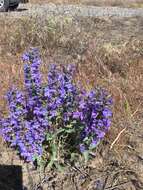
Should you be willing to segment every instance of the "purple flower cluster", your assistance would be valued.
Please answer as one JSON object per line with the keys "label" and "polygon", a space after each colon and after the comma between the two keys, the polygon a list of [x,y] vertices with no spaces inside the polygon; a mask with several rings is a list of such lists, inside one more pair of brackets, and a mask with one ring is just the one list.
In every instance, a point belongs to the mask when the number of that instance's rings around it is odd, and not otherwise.
{"label": "purple flower cluster", "polygon": [[96,147],[97,145],[103,138],[107,132],[111,124],[112,110],[111,112],[112,99],[104,89],[98,88],[96,88],[87,93],[85,93],[83,97],[79,103],[79,113],[81,122],[84,124],[84,128],[82,132],[81,133],[81,138],[82,142],[80,145],[80,151],[83,152],[86,150],[92,149]]}
{"label": "purple flower cluster", "polygon": [[[23,55],[23,61],[25,62],[24,69],[24,79],[25,89],[23,93],[14,88],[8,92],[7,97],[9,108],[9,114],[8,118],[2,119],[1,122],[2,127],[1,129],[1,133],[5,141],[17,149],[21,157],[22,157],[27,161],[34,161],[35,158],[40,158],[43,153],[43,142],[46,142],[46,134],[60,134],[59,139],[63,138],[67,144],[67,142],[71,143],[68,147],[72,146],[72,151],[78,151],[82,152],[95,148],[102,138],[104,137],[110,126],[111,118],[112,114],[111,110],[112,100],[108,93],[104,89],[96,88],[89,92],[80,89],[73,81],[75,68],[72,66],[63,66],[51,65],[48,74],[47,84],[43,84],[41,80],[40,66],[41,62],[38,50],[36,48],[32,48],[29,52]],[[62,134],[58,132],[62,130]]]}
{"label": "purple flower cluster", "polygon": [[30,52],[23,55],[23,60],[25,63],[24,68],[25,86],[25,90],[23,93],[14,88],[7,93],[7,97],[9,109],[9,117],[1,120],[2,126],[1,132],[5,141],[9,143],[11,147],[15,147],[23,158],[27,161],[33,161],[35,157],[42,156],[42,143],[45,138],[45,134],[49,127],[48,122],[47,115],[47,111],[43,104],[41,97],[41,93],[42,91],[40,75],[39,69],[40,65],[40,58],[37,49],[31,49]]}

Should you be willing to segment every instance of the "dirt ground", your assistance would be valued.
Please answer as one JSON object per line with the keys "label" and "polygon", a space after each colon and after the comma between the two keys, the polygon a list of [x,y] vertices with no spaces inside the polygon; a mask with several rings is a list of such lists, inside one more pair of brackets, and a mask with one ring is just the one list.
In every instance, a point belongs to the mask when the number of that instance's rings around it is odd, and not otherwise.
{"label": "dirt ground", "polygon": [[63,4],[63,3],[66,4],[82,4],[87,5],[104,6],[112,6],[129,7],[143,7],[143,0],[29,0],[30,3],[39,3],[41,4],[46,3]]}
{"label": "dirt ground", "polygon": [[[44,63],[42,69],[43,74],[46,76],[45,70],[50,62],[65,63],[75,63],[77,66],[77,80],[81,80],[87,89],[94,85],[99,85],[107,88],[114,98],[113,117],[112,125],[110,130],[103,142],[99,145],[96,151],[96,156],[86,165],[78,163],[74,166],[67,165],[67,170],[63,173],[59,173],[55,171],[45,171],[45,174],[39,171],[34,170],[31,165],[23,162],[16,154],[16,152],[7,147],[1,138],[0,149],[0,163],[6,165],[18,165],[22,166],[23,172],[23,184],[27,190],[36,190],[40,189],[47,190],[143,190],[143,81],[143,18],[140,17],[136,18],[106,18],[102,19],[96,18],[78,18],[73,20],[68,19],[71,23],[67,26],[54,24],[54,32],[44,33],[40,37],[41,31],[30,28],[31,24],[21,19],[12,22],[0,20],[0,85],[1,92],[0,97],[0,115],[6,114],[6,103],[3,97],[6,92],[11,85],[15,84],[22,88],[22,80],[23,76],[22,63],[20,60],[21,53],[30,46],[39,46]],[[34,28],[37,26],[34,22]],[[4,26],[5,30],[1,30]]]}

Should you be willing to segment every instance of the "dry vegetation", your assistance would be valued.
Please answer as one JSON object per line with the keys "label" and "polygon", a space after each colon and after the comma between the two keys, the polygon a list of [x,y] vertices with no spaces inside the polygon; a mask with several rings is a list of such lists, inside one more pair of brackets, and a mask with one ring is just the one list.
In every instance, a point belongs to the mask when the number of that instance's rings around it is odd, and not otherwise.
{"label": "dry vegetation", "polygon": [[41,4],[46,3],[63,4],[63,3],[66,4],[78,4],[76,3],[81,4],[87,5],[104,6],[112,6],[129,7],[143,7],[143,0],[29,0],[30,3],[37,3]]}
{"label": "dry vegetation", "polygon": [[[143,169],[142,165],[143,153],[143,146],[142,139],[143,130],[142,126],[143,122],[143,82],[143,55],[142,18],[134,18],[120,20],[112,19],[81,19],[83,18],[75,19],[68,17],[53,17],[45,19],[41,23],[41,18],[27,18],[16,20],[0,20],[0,83],[1,95],[0,97],[1,113],[5,113],[6,107],[3,96],[11,85],[15,84],[22,88],[22,80],[23,72],[20,57],[24,50],[31,46],[39,46],[44,62],[42,70],[46,77],[46,65],[52,62],[63,63],[73,63],[77,64],[77,80],[80,80],[86,88],[90,88],[94,85],[98,85],[105,86],[112,94],[114,98],[114,113],[113,124],[110,131],[102,145],[97,149],[97,158],[90,163],[92,181],[85,181],[82,185],[78,180],[79,189],[86,190],[93,186],[93,181],[95,181],[97,176],[107,175],[109,185],[114,178],[114,185],[118,184],[118,180],[123,182],[127,180],[132,183],[124,188],[127,190],[131,187],[133,189],[143,189]],[[65,186],[69,179],[65,179],[64,189],[68,190],[73,187],[74,181],[71,185]],[[62,188],[56,182],[59,190]],[[4,163],[3,156],[0,161]]]}

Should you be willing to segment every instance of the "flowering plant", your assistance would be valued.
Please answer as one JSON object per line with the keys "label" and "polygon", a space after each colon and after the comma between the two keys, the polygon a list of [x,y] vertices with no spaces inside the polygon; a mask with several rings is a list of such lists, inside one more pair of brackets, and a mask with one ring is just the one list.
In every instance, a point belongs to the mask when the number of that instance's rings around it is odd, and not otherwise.
{"label": "flowering plant", "polygon": [[48,74],[47,84],[43,84],[41,79],[40,66],[41,62],[38,49],[32,48],[29,52],[25,53],[22,58],[25,63],[24,66],[24,81],[25,89],[23,92],[13,87],[7,94],[7,97],[9,109],[9,117],[0,120],[1,128],[1,133],[5,141],[12,147],[18,150],[19,155],[26,161],[39,164],[44,160],[50,167],[54,166],[59,167],[59,162],[62,163],[66,159],[73,159],[75,155],[85,155],[95,148],[101,140],[104,137],[110,126],[111,122],[112,110],[111,112],[112,99],[106,90],[97,87],[88,92],[78,87],[73,80],[75,69],[72,65],[59,67],[58,65],[51,65]]}

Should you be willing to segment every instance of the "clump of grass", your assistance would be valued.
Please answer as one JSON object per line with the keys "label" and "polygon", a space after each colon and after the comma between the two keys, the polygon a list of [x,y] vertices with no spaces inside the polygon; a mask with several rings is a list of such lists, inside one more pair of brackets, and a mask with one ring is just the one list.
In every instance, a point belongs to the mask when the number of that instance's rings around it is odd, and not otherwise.
{"label": "clump of grass", "polygon": [[80,30],[79,28],[74,26],[74,22],[72,17],[64,17],[60,16],[54,17],[48,17],[42,18],[42,22],[41,23],[41,18],[40,16],[36,17],[33,16],[33,18],[26,18],[16,19],[12,21],[10,21],[12,25],[9,25],[9,20],[5,21],[1,20],[1,25],[5,27],[2,33],[1,38],[1,44],[5,44],[5,50],[14,54],[20,53],[24,51],[25,47],[27,48],[31,46],[35,46],[40,47],[43,51],[48,49],[49,48],[61,47],[61,45],[63,49],[65,48],[69,49],[68,46],[72,43],[68,43],[71,42],[73,39],[77,44],[76,39],[74,40],[75,35],[73,37],[74,31],[76,34],[80,34]]}
{"label": "clump of grass", "polygon": [[14,19],[8,18],[6,20],[0,19],[0,26],[5,28],[1,32],[0,42],[2,46],[0,54],[3,55],[9,53],[13,55],[19,55],[26,49],[32,47],[39,47],[43,57],[46,57],[48,51],[53,56],[56,50],[56,55],[59,54],[71,56],[75,59],[77,56],[83,54],[87,47],[89,41],[92,37],[92,27],[94,26],[94,22],[89,19],[88,24],[88,28],[86,25],[86,21],[79,21],[82,19],[76,19],[72,17],[68,16],[58,16],[52,17],[54,16],[49,17],[45,16],[44,18],[40,16],[34,16],[29,18],[27,17],[23,17],[18,19]]}

